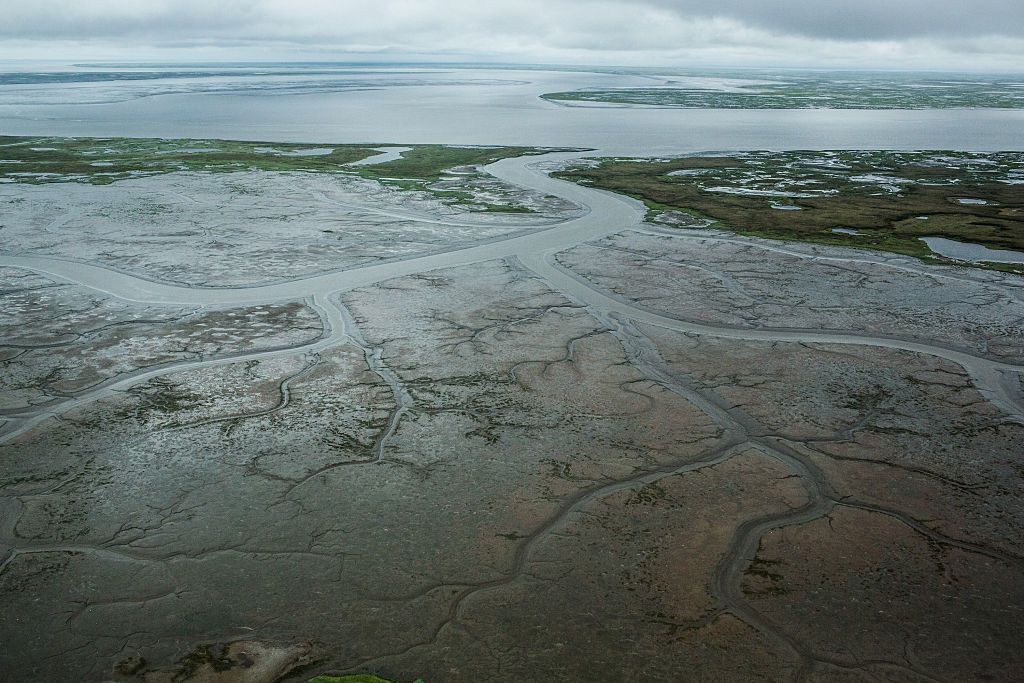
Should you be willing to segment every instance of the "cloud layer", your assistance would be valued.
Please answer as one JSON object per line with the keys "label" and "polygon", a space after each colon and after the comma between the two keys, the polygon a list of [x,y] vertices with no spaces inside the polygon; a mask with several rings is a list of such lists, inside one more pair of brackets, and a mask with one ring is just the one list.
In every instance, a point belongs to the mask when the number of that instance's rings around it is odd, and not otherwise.
{"label": "cloud layer", "polygon": [[780,0],[349,0],[87,0],[0,0],[0,51],[9,58],[227,58],[250,59],[401,57],[651,65],[848,66],[854,67],[1024,69],[1024,2],[1017,0]]}

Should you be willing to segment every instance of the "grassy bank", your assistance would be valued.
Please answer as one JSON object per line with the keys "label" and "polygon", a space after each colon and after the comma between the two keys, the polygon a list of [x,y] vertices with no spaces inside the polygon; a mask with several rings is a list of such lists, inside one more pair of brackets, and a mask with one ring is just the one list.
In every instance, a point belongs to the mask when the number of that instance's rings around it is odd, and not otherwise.
{"label": "grassy bank", "polygon": [[[982,244],[992,248],[1024,250],[1024,170],[1024,153],[971,154],[955,152],[759,152],[726,156],[707,156],[660,160],[606,159],[592,167],[571,169],[557,174],[566,179],[639,198],[649,207],[648,220],[673,225],[702,219],[714,227],[760,237],[869,248],[926,258],[937,258],[918,237],[935,236]],[[1008,264],[977,264],[1018,273],[1023,268]],[[854,231],[858,234],[834,233],[834,229]]]}
{"label": "grassy bank", "polygon": [[504,158],[543,153],[549,150],[526,147],[468,147],[433,145],[415,146],[400,158],[386,163],[362,166],[347,165],[378,154],[373,144],[337,145],[257,142],[202,139],[68,138],[0,136],[0,182],[36,184],[62,182],[108,184],[127,179],[184,171],[218,173],[249,171],[331,173],[359,176],[406,189],[430,192],[447,203],[460,204],[487,211],[521,212],[528,210],[513,204],[496,204],[476,201],[472,193],[430,187],[441,179],[453,177],[454,170],[467,179],[486,177],[474,169]]}

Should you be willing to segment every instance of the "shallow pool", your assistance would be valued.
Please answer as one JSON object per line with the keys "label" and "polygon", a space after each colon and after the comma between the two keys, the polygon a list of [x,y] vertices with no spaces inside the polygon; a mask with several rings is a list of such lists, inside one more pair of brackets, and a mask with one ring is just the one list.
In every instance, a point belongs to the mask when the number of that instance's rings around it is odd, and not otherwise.
{"label": "shallow pool", "polygon": [[1010,250],[994,249],[978,244],[957,241],[939,237],[921,237],[920,239],[925,242],[932,251],[946,257],[969,261],[983,261],[1001,263],[1024,263],[1024,252]]}

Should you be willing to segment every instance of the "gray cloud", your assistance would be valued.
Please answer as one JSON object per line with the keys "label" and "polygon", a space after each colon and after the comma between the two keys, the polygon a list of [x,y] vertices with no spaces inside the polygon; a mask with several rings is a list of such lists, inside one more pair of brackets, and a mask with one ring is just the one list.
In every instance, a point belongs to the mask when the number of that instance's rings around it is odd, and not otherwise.
{"label": "gray cloud", "polygon": [[939,36],[976,36],[999,35],[1017,37],[1024,35],[1024,3],[1019,0],[861,0],[851,1],[815,0],[642,0],[683,17],[727,17],[746,25],[784,34],[849,41],[884,40]]}
{"label": "gray cloud", "polygon": [[251,26],[262,14],[260,3],[250,3],[233,0],[221,0],[217,2],[199,2],[192,0],[169,2],[158,0],[143,3],[102,0],[91,2],[63,2],[59,0],[43,0],[39,2],[25,2],[0,0],[0,14],[5,18],[0,24],[0,36],[24,39],[63,39],[84,40],[108,38],[157,37],[171,38],[183,35],[214,35]]}
{"label": "gray cloud", "polygon": [[442,56],[516,61],[680,65],[694,64],[759,65],[883,66],[896,68],[995,67],[1024,63],[1024,2],[1017,0],[772,0],[394,0],[89,0],[0,0],[0,47],[4,56],[87,58],[92,57],[285,59],[295,57],[338,57],[356,54]]}

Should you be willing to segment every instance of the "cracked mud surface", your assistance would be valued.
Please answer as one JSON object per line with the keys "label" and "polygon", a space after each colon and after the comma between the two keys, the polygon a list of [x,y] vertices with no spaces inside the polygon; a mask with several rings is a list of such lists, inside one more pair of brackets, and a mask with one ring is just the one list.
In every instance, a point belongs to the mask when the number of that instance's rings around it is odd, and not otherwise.
{"label": "cracked mud surface", "polygon": [[[502,220],[499,228],[470,228],[443,211],[430,216],[433,249],[402,252],[365,240],[326,267],[285,245],[277,256],[200,242],[195,255],[144,249],[125,231],[84,238],[80,257],[101,269],[52,258],[0,256],[4,422],[0,436],[0,590],[8,614],[0,623],[0,670],[11,681],[304,681],[320,673],[374,672],[390,679],[438,681],[630,680],[831,681],[1017,680],[1021,677],[1019,613],[1024,583],[1024,436],[1022,280],[1015,276],[925,264],[891,256],[641,225],[642,206],[549,178],[537,168],[569,155],[494,163],[495,178],[591,211]],[[186,198],[216,195],[225,182],[262,188],[254,207],[328,181],[313,175],[285,188],[270,174],[249,171],[217,177],[184,173],[69,190],[69,202],[131,202],[133,183],[179,183],[176,215],[138,222],[163,231],[211,221],[208,209],[182,210]],[[360,211],[427,212],[421,198],[352,193]],[[319,231],[328,219],[317,199],[299,223]],[[138,252],[138,259],[99,256],[107,240]],[[86,211],[76,217],[88,236],[110,228]],[[7,196],[47,189],[6,185]],[[222,210],[228,221],[245,214],[241,204]],[[362,220],[347,214],[332,219],[348,227]]]}
{"label": "cracked mud surface", "polygon": [[[127,180],[104,186],[70,183],[32,185],[0,184],[1,229],[7,253],[66,258],[96,263],[157,280],[188,285],[222,287],[282,282],[317,273],[410,257],[516,233],[529,232],[579,213],[573,203],[497,183],[473,185],[472,195],[492,199],[512,194],[518,205],[531,208],[535,213],[483,213],[445,204],[426,192],[404,191],[363,178],[312,173],[246,171],[227,174],[179,173]],[[446,191],[452,181],[437,186]]]}
{"label": "cracked mud surface", "polygon": [[1024,362],[1024,284],[1019,280],[977,271],[951,278],[949,270],[907,266],[907,260],[888,256],[873,262],[852,258],[812,259],[798,253],[815,253],[806,247],[787,245],[774,251],[749,240],[709,238],[706,232],[640,233],[632,231],[613,235],[558,255],[558,261],[600,287],[667,316],[731,326],[855,331],[883,336],[925,339],[1011,362]]}
{"label": "cracked mud surface", "polygon": [[295,346],[318,338],[324,331],[317,313],[301,302],[230,308],[174,307],[142,307],[13,268],[0,268],[0,324],[6,332],[0,343],[0,414],[14,414],[68,397],[149,368]]}

